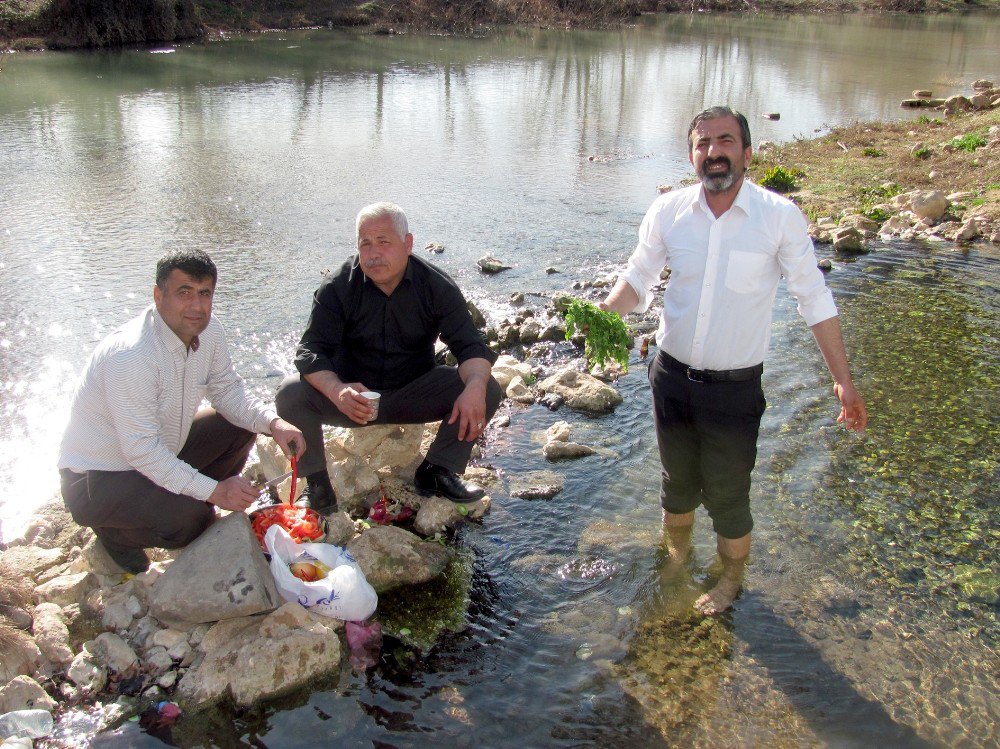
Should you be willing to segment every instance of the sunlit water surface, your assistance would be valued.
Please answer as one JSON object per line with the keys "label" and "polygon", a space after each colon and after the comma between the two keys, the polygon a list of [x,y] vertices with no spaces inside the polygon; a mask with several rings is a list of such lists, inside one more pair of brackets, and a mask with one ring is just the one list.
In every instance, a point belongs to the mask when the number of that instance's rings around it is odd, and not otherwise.
{"label": "sunlit water surface", "polygon": [[[495,323],[507,315],[512,291],[548,293],[609,273],[625,259],[656,185],[688,177],[683,135],[693,112],[725,100],[749,114],[755,139],[785,140],[856,119],[910,117],[897,103],[917,87],[948,95],[995,73],[1000,26],[996,18],[755,18],[659,17],[613,32],[512,31],[481,39],[355,36],[328,31],[273,34],[163,50],[7,56],[0,77],[0,515],[7,540],[56,489],[54,460],[73,380],[96,341],[149,303],[154,261],[168,248],[197,245],[212,253],[222,272],[216,310],[229,329],[238,366],[255,392],[269,398],[289,363],[320,273],[351,252],[354,213],[368,201],[391,198],[407,208],[417,247],[440,241],[447,251],[435,256]],[[882,246],[854,264],[837,261],[831,276],[858,379],[874,416],[868,435],[848,436],[835,427],[828,375],[791,301],[780,297],[765,379],[768,399],[753,493],[756,540],[747,589],[732,615],[707,623],[688,617],[689,604],[712,578],[713,540],[702,518],[688,575],[665,578],[659,534],[658,469],[643,361],[619,382],[625,403],[602,419],[511,405],[509,427],[491,430],[483,461],[507,475],[551,469],[565,476],[565,489],[549,502],[509,498],[504,481],[483,524],[467,528],[459,543],[474,557],[475,576],[467,626],[418,658],[391,643],[378,669],[253,712],[180,721],[173,740],[183,745],[298,747],[315,746],[994,746],[997,720],[996,532],[998,275],[995,257],[945,246]],[[575,440],[600,448],[597,455],[567,464],[547,464],[537,434],[559,417],[572,422]],[[131,724],[94,742],[102,746],[162,745]],[[515,267],[496,277],[479,276],[474,260],[490,252]],[[80,715],[65,735],[88,730]]]}

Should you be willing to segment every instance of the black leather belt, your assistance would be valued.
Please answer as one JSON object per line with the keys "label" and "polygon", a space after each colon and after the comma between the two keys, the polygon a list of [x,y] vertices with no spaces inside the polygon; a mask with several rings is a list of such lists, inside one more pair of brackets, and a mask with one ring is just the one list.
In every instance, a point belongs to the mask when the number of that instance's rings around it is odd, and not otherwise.
{"label": "black leather belt", "polygon": [[705,383],[735,381],[745,381],[754,379],[762,375],[763,369],[763,363],[753,366],[744,368],[728,370],[701,370],[690,367],[661,350],[658,355],[665,367],[685,374],[688,379],[694,382]]}

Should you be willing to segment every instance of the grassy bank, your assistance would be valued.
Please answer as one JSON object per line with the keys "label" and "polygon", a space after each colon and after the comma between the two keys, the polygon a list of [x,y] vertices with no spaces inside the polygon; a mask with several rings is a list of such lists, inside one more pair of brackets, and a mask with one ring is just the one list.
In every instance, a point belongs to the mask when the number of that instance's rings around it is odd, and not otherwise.
{"label": "grassy bank", "polygon": [[160,0],[3,0],[0,4],[0,45],[21,49],[52,47],[98,47],[199,37],[208,29],[249,30],[311,26],[363,27],[375,32],[391,29],[415,29],[469,32],[492,24],[518,24],[598,27],[623,23],[643,12],[691,12],[695,11],[808,13],[955,12],[977,9],[1000,10],[999,0],[404,0]]}
{"label": "grassy bank", "polygon": [[1000,227],[1000,109],[946,116],[934,110],[916,120],[891,123],[862,123],[836,129],[821,138],[794,141],[783,145],[758,149],[751,166],[751,176],[759,183],[768,171],[780,167],[794,178],[795,187],[788,193],[813,220],[822,216],[840,216],[843,212],[877,214],[876,206],[897,193],[935,189],[945,193],[968,192],[972,195],[961,202],[962,214],[981,216],[990,226]]}

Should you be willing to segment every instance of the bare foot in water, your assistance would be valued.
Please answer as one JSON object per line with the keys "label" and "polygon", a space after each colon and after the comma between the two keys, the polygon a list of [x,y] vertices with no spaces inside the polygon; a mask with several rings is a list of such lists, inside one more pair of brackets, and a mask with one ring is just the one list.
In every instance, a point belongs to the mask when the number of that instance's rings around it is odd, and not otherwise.
{"label": "bare foot in water", "polygon": [[728,610],[738,595],[742,587],[742,581],[729,579],[724,576],[718,582],[716,586],[699,598],[694,604],[694,608],[703,615],[714,616],[722,613]]}

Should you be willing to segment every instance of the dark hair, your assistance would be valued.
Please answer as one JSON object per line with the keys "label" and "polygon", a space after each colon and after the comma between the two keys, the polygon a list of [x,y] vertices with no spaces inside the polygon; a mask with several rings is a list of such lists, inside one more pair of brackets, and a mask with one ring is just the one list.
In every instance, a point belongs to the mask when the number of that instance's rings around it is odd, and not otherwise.
{"label": "dark hair", "polygon": [[213,261],[205,252],[195,249],[188,249],[184,250],[175,250],[167,253],[157,262],[155,281],[156,285],[164,289],[166,281],[174,269],[179,270],[196,280],[201,280],[207,277],[212,279],[214,285],[217,281],[217,269]]}
{"label": "dark hair", "polygon": [[689,151],[692,149],[691,136],[694,130],[700,122],[710,120],[732,116],[736,119],[740,127],[742,143],[744,149],[751,146],[751,138],[748,121],[744,115],[734,110],[727,106],[714,106],[704,110],[695,116],[689,127],[687,135]]}

